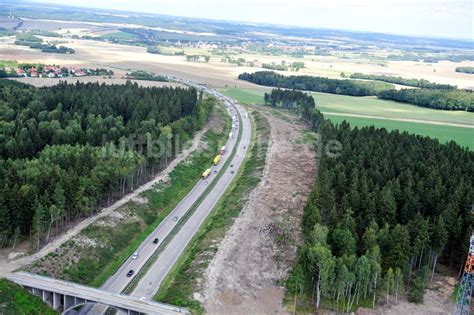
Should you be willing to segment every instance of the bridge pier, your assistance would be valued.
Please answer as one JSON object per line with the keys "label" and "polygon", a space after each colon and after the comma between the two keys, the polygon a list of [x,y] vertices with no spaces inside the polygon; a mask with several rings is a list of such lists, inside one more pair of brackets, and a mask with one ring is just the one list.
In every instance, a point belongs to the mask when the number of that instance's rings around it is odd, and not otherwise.
{"label": "bridge pier", "polygon": [[36,288],[33,287],[31,292],[35,295],[41,298],[43,297],[43,290]]}
{"label": "bridge pier", "polygon": [[62,295],[58,293],[53,293],[53,306],[52,304],[53,309],[58,310],[62,310]]}
{"label": "bridge pier", "polygon": [[53,304],[53,296],[52,292],[47,291],[43,290],[42,293],[42,300],[48,304],[48,305],[52,306]]}

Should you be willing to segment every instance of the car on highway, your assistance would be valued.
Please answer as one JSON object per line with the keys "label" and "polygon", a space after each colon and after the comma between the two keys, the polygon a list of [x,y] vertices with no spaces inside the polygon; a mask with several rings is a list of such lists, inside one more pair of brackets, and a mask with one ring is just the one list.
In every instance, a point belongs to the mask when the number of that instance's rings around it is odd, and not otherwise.
{"label": "car on highway", "polygon": [[178,220],[178,216],[174,216],[173,219],[173,221],[177,221]]}
{"label": "car on highway", "polygon": [[234,174],[236,172],[233,170],[232,169],[231,174]]}
{"label": "car on highway", "polygon": [[139,254],[137,253],[139,252],[135,252],[132,256],[132,259],[135,259],[133,260],[137,259]]}
{"label": "car on highway", "polygon": [[159,240],[160,239],[156,238],[153,240],[153,244],[158,244]]}
{"label": "car on highway", "polygon": [[130,270],[127,274],[127,277],[129,277],[133,276],[134,272],[134,270]]}

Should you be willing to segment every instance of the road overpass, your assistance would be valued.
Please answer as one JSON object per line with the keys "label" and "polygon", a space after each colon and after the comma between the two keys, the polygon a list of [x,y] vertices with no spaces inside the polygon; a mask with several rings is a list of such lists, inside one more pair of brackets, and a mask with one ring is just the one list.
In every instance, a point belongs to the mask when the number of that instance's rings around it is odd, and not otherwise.
{"label": "road overpass", "polygon": [[185,309],[165,304],[154,302],[133,297],[76,284],[61,280],[54,279],[25,272],[17,272],[6,278],[22,286],[40,298],[54,309],[64,314],[73,313],[73,310],[77,307],[90,304],[98,304],[114,308],[125,314],[161,314],[165,315],[188,314],[189,312]]}

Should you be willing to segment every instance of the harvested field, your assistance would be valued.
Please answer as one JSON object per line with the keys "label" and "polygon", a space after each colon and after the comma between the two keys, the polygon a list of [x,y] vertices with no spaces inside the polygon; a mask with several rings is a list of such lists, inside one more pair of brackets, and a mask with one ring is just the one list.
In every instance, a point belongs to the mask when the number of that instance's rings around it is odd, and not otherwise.
{"label": "harvested field", "polygon": [[[76,49],[76,54],[57,54],[43,53],[38,50],[13,45],[14,37],[0,39],[2,47],[2,59],[14,59],[25,62],[41,62],[50,64],[54,63],[64,65],[82,64],[91,66],[116,67],[125,69],[134,68],[165,74],[174,75],[221,88],[230,87],[251,88],[250,83],[237,80],[238,74],[245,72],[254,72],[266,69],[255,67],[238,66],[221,62],[220,56],[213,54],[209,63],[187,62],[185,56],[167,56],[147,53],[145,47],[130,46],[90,40],[67,38],[66,46]],[[443,61],[435,64],[409,61],[386,61],[382,67],[380,61],[360,60],[356,55],[351,58],[340,58],[336,56],[306,56],[302,59],[289,56],[270,56],[254,53],[245,53],[237,55],[248,60],[257,60],[262,63],[280,62],[284,60],[288,63],[299,61],[304,61],[305,67],[296,74],[303,74],[340,78],[341,71],[347,74],[355,72],[361,72],[367,74],[384,74],[409,78],[422,78],[438,83],[444,83],[456,85],[461,88],[473,88],[472,78],[467,74],[455,72],[455,68],[461,66],[473,66],[473,61],[456,62]],[[43,24],[52,23],[55,29],[62,27],[61,32],[68,32],[78,35],[90,34],[97,35],[104,31],[109,31],[122,27],[128,27],[135,28],[140,26],[130,24],[124,25],[109,23],[88,23],[60,21],[31,20],[27,22],[36,28],[42,28]],[[206,49],[186,48],[186,53],[193,53],[210,54]],[[295,72],[281,72],[288,75],[296,75]]]}
{"label": "harvested field", "polygon": [[[37,87],[57,85],[60,81],[63,82],[67,82],[73,84],[79,81],[83,83],[95,82],[109,84],[125,84],[127,80],[118,78],[104,78],[100,76],[91,76],[87,77],[79,77],[57,78],[18,78],[14,80],[24,83],[30,84]],[[183,86],[182,84],[171,82],[148,81],[146,80],[129,80],[143,87],[158,87],[169,86],[174,87]]]}
{"label": "harvested field", "polygon": [[[299,227],[304,204],[311,189],[316,171],[316,159],[310,143],[301,140],[305,129],[291,117],[277,117],[263,109],[271,127],[270,144],[267,155],[266,166],[262,180],[250,197],[249,201],[219,246],[215,256],[204,274],[202,295],[200,297],[207,314],[256,314],[287,313],[282,304],[284,289],[275,284],[286,277],[296,258],[296,245],[300,236]],[[293,167],[299,165],[298,169]]]}

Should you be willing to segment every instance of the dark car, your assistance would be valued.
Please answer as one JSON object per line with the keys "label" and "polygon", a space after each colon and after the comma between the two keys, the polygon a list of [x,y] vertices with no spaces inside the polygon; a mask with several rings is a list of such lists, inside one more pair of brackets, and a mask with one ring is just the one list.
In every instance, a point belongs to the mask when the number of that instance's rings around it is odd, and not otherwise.
{"label": "dark car", "polygon": [[153,244],[157,244],[159,241],[159,240],[160,239],[156,238],[153,240]]}
{"label": "dark car", "polygon": [[234,174],[235,173],[233,169],[231,172],[231,174]]}
{"label": "dark car", "polygon": [[127,277],[129,277],[133,276],[134,272],[134,270],[130,270],[127,274]]}

